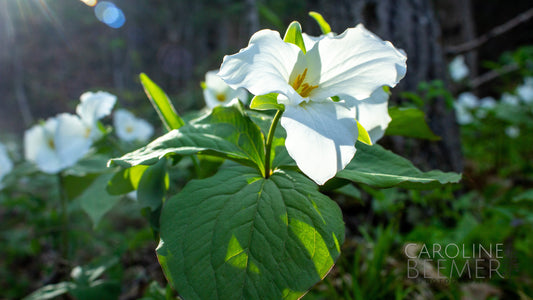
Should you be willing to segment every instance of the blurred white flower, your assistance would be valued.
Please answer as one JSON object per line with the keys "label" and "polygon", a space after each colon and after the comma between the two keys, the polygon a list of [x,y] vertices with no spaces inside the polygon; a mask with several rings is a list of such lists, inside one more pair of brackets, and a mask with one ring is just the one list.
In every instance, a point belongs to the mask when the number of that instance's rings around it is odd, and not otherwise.
{"label": "blurred white flower", "polygon": [[203,85],[203,93],[205,102],[207,107],[211,109],[217,106],[225,106],[229,105],[232,100],[236,98],[240,100],[242,103],[247,104],[248,100],[248,94],[246,90],[242,88],[233,89],[224,82],[217,74],[218,70],[215,70],[206,72],[205,81],[205,85]]}
{"label": "blurred white flower", "polygon": [[505,131],[506,135],[513,139],[518,137],[520,134],[520,129],[518,127],[514,126],[509,126],[505,128]]}
{"label": "blurred white flower", "polygon": [[117,97],[107,92],[101,91],[95,92],[97,93],[89,92],[83,93],[80,97],[80,102],[75,110],[89,131],[90,138],[94,141],[98,139],[102,136],[102,133],[98,127],[98,121],[102,118],[109,115],[115,104]]}
{"label": "blurred white flower", "polygon": [[63,113],[53,118],[49,118],[46,122],[34,126],[26,131],[24,135],[25,157],[28,161],[34,162],[41,171],[52,174],[56,173],[75,164],[81,158],[87,154],[92,144],[92,140],[90,136],[90,132],[79,117],[71,114]]}
{"label": "blurred white flower", "polygon": [[496,106],[496,101],[494,98],[490,97],[485,97],[479,100],[479,108],[476,113],[477,118],[485,118],[487,115],[489,111],[493,110]]}
{"label": "blurred white flower", "polygon": [[501,102],[508,105],[513,106],[515,106],[519,104],[519,100],[517,96],[507,93],[503,93],[502,95]]}
{"label": "blurred white flower", "polygon": [[528,77],[524,79],[524,84],[517,87],[516,92],[521,99],[526,103],[532,103],[533,101],[533,77]]}
{"label": "blurred white flower", "polygon": [[457,82],[465,78],[469,74],[469,70],[465,63],[464,56],[460,55],[460,56],[455,57],[449,65],[449,72],[452,79],[453,80]]}
{"label": "blurred white flower", "polygon": [[457,122],[462,125],[468,124],[473,122],[473,118],[471,110],[479,106],[479,101],[477,97],[473,94],[469,92],[464,92],[458,96],[457,100],[454,104],[456,115]]}
{"label": "blurred white flower", "polygon": [[463,92],[465,93],[461,93],[458,97],[458,105],[462,106],[466,108],[471,109],[476,108],[479,104],[479,100],[477,96],[470,92]]}
{"label": "blurred white flower", "polygon": [[114,113],[113,121],[116,132],[118,137],[122,140],[128,142],[135,141],[146,142],[152,135],[154,131],[153,126],[146,121],[142,119],[136,117],[130,112],[124,109],[117,109]]}
{"label": "blurred white flower", "polygon": [[13,164],[8,154],[7,148],[3,145],[5,144],[0,143],[0,189],[3,187],[1,183],[3,178],[12,171],[13,167]]}

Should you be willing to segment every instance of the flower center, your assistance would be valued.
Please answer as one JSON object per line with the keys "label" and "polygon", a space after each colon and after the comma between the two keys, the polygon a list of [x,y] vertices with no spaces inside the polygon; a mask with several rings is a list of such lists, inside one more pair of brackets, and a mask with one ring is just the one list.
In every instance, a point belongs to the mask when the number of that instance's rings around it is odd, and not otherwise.
{"label": "flower center", "polygon": [[55,144],[53,139],[49,138],[47,141],[48,146],[52,149],[55,150]]}
{"label": "flower center", "polygon": [[303,72],[303,73],[298,75],[291,85],[297,93],[301,95],[303,98],[308,97],[312,90],[313,90],[318,87],[318,85],[312,86],[307,83],[303,83],[306,77],[308,69],[306,68]]}
{"label": "flower center", "polygon": [[226,98],[225,94],[221,93],[217,93],[216,95],[216,99],[220,102],[224,102],[226,99]]}
{"label": "flower center", "polygon": [[132,126],[126,126],[125,131],[128,133],[132,133],[134,130]]}

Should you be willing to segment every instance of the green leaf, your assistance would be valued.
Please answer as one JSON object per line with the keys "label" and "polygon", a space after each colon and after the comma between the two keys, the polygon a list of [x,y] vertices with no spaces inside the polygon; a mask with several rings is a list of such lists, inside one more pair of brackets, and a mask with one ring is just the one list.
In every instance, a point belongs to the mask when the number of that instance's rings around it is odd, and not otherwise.
{"label": "green leaf", "polygon": [[400,187],[414,189],[432,189],[441,185],[451,183],[457,183],[461,179],[461,175],[453,172],[444,172],[436,170],[424,172],[415,167],[410,161],[382,148],[378,145],[369,146],[363,143],[356,143],[357,152],[353,160],[347,165],[345,169],[337,173],[336,177],[346,179],[354,182],[366,184],[373,187],[379,188]]}
{"label": "green leaf", "polygon": [[151,102],[154,108],[157,112],[160,118],[168,130],[177,129],[184,125],[185,123],[177,113],[175,109],[170,100],[163,90],[156,84],[145,74],[142,72],[139,76],[144,89],[146,94]]}
{"label": "green leaf", "polygon": [[302,35],[302,31],[301,26],[297,21],[293,21],[288,27],[284,36],[283,40],[288,43],[291,43],[298,46],[302,51],[305,55],[306,51],[306,50]]}
{"label": "green leaf", "polygon": [[364,127],[356,120],[358,129],[358,141],[362,142],[368,145],[372,145],[372,142],[370,137],[368,133]]}
{"label": "green leaf", "polygon": [[153,211],[154,211],[161,206],[165,198],[166,192],[169,187],[169,177],[167,171],[167,159],[162,159],[157,163],[147,168],[144,172],[140,180],[137,191],[137,198],[142,207],[149,207]]}
{"label": "green leaf", "polygon": [[309,11],[309,16],[311,16],[318,24],[323,34],[327,34],[331,32],[331,28],[330,26],[325,20],[322,15],[316,12],[312,11],[310,13]]}
{"label": "green leaf", "polygon": [[138,165],[130,168],[118,170],[112,178],[108,183],[107,188],[107,192],[112,195],[121,195],[126,194],[138,188],[139,182],[143,174],[148,167],[149,166],[143,165]]}
{"label": "green leaf", "polygon": [[273,110],[271,109],[280,110],[284,110],[284,106],[282,104],[278,104],[277,99],[278,94],[276,93],[265,94],[267,95],[254,96],[252,99],[250,106],[251,109],[262,110]]}
{"label": "green leaf", "polygon": [[338,257],[344,238],[344,226],[341,212],[336,203],[318,191],[316,185],[304,176],[294,171],[276,171],[269,179],[265,179],[253,169],[239,166],[220,170],[214,177],[189,182],[179,194],[169,199],[164,205],[161,217],[161,240],[157,250],[158,258],[169,281],[184,299],[299,299],[311,286],[325,277]]}
{"label": "green leaf", "polygon": [[37,300],[56,299],[60,296],[69,292],[76,284],[69,282],[60,282],[60,283],[48,285],[42,287],[32,293],[24,298],[24,300]]}
{"label": "green leaf", "polygon": [[113,208],[114,205],[119,201],[120,197],[118,196],[113,196],[107,193],[106,188],[108,182],[114,174],[108,173],[100,176],[93,181],[93,182],[75,201],[79,202],[83,210],[89,215],[94,227],[98,225],[102,217]]}
{"label": "green leaf", "polygon": [[433,133],[426,122],[424,112],[418,109],[412,108],[402,108],[392,107],[388,109],[392,120],[385,132],[386,135],[397,135],[430,140],[435,141],[442,139]]}
{"label": "green leaf", "polygon": [[236,106],[224,107],[217,107],[207,116],[170,132],[155,140],[146,146],[123,156],[110,161],[110,165],[115,164],[125,167],[154,164],[163,157],[169,155],[187,155],[198,153],[217,156],[233,160],[245,165],[255,167],[259,170],[264,170],[264,139],[260,129],[244,112],[239,101]]}

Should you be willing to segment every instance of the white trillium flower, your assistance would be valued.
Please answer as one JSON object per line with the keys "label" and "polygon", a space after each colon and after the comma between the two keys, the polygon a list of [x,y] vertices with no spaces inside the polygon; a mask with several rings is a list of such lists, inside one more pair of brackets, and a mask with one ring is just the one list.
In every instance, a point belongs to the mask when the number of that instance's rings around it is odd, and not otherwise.
{"label": "white trillium flower", "polygon": [[488,112],[492,110],[496,107],[497,103],[495,99],[491,97],[485,97],[479,100],[479,107],[480,109],[476,112],[476,116],[479,118],[484,118],[487,116]]}
{"label": "white trillium flower", "polygon": [[464,56],[460,55],[456,57],[455,57],[449,65],[449,72],[452,79],[457,82],[465,78],[469,75],[469,70],[465,63],[465,61]]}
{"label": "white trillium flower", "polygon": [[464,125],[472,123],[474,119],[472,115],[471,110],[479,106],[479,99],[473,94],[469,92],[464,92],[459,95],[457,100],[454,104],[456,117],[458,124]]}
{"label": "white trillium flower", "polygon": [[4,144],[0,143],[0,190],[3,186],[1,183],[4,177],[12,171],[13,167],[13,163],[8,154],[8,152]]}
{"label": "white trillium flower", "polygon": [[226,106],[230,105],[231,101],[236,98],[240,100],[243,104],[247,104],[248,100],[248,94],[246,90],[242,88],[234,89],[227,85],[217,74],[218,70],[206,72],[205,81],[205,85],[203,91],[204,98],[206,103],[206,106],[211,109],[217,106]]}
{"label": "white trillium flower", "polygon": [[518,97],[509,93],[503,93],[502,95],[501,102],[504,104],[511,106],[516,106],[519,104],[519,100]]}
{"label": "white trillium flower", "polygon": [[34,126],[25,132],[24,138],[25,152],[25,158],[29,161],[34,162],[41,171],[52,174],[57,173],[62,170],[73,165],[80,159],[88,153],[92,143],[92,141],[85,125],[78,116],[70,114],[64,113],[49,119],[43,124],[39,124]]}
{"label": "white trillium flower", "polygon": [[533,77],[528,77],[524,79],[524,84],[517,87],[516,92],[519,97],[526,103],[533,103]]}
{"label": "white trillium flower", "polygon": [[[343,101],[349,103],[351,107],[355,105],[356,119],[367,131],[370,137],[372,143],[376,143],[384,134],[387,127],[391,120],[391,118],[388,112],[388,104],[389,94],[382,89],[384,88],[377,88],[368,98],[360,100],[350,97],[344,96]],[[332,31],[326,35],[322,35],[317,37],[311,36],[302,32],[302,36],[306,49],[311,49],[316,43],[324,38],[337,36]]]}
{"label": "white trillium flower", "polygon": [[94,141],[100,138],[102,134],[98,127],[98,121],[102,118],[109,115],[115,104],[117,97],[107,92],[99,91],[95,93],[91,92],[86,92],[80,96],[80,104],[76,107],[76,111],[88,130],[91,138]]}
{"label": "white trillium flower", "polygon": [[[351,161],[356,151],[354,146],[357,139],[356,106],[349,99],[366,99],[375,91],[385,85],[395,86],[406,73],[406,57],[389,42],[383,41],[360,25],[336,36],[328,35],[318,38],[315,44],[305,53],[296,45],[284,42],[277,31],[261,30],[253,35],[247,48],[243,49],[238,53],[224,58],[219,75],[232,88],[244,87],[254,95],[263,95],[271,93],[278,93],[277,102],[286,106],[280,121],[287,133],[286,146],[289,153],[303,172],[318,184],[323,184]],[[343,100],[336,102],[331,99],[336,96]]]}
{"label": "white trillium flower", "polygon": [[116,131],[118,137],[122,140],[128,142],[136,141],[145,142],[153,135],[154,130],[152,125],[146,121],[142,119],[136,117],[130,112],[124,109],[117,109],[114,113],[113,122],[114,120],[114,127]]}
{"label": "white trillium flower", "polygon": [[518,137],[520,134],[520,129],[518,127],[514,126],[509,126],[505,128],[505,131],[506,135],[513,139]]}

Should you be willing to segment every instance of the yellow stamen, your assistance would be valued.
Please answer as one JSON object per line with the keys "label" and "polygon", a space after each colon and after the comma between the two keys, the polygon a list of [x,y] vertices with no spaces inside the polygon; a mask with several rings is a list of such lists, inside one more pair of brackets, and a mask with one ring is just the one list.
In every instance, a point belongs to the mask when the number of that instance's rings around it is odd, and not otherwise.
{"label": "yellow stamen", "polygon": [[311,91],[318,87],[318,85],[313,86],[308,84],[309,83],[303,83],[306,77],[308,69],[306,68],[303,72],[302,74],[299,74],[291,85],[303,98],[307,97],[310,95]]}
{"label": "yellow stamen", "polygon": [[216,95],[216,99],[220,102],[225,102],[226,98],[225,94],[221,93],[217,94]]}

